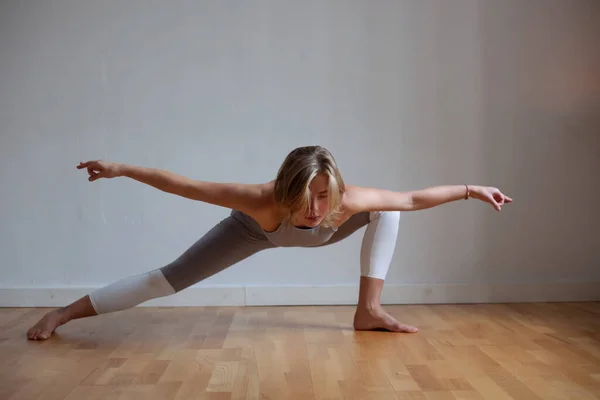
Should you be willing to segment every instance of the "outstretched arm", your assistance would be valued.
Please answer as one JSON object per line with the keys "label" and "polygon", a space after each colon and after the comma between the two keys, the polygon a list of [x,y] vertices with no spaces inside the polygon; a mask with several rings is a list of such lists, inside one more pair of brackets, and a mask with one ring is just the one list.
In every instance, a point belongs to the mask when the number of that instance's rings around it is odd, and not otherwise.
{"label": "outstretched arm", "polygon": [[257,184],[228,183],[210,182],[196,180],[164,170],[98,160],[79,163],[78,169],[87,169],[89,176],[88,180],[92,182],[100,178],[127,177],[146,184],[165,192],[191,199],[238,210],[248,212],[258,207],[263,196],[263,190],[261,185]]}
{"label": "outstretched arm", "polygon": [[475,185],[441,185],[413,191],[402,192],[380,189],[349,186],[345,195],[345,205],[356,212],[365,211],[413,211],[427,209],[458,200],[472,198],[490,203],[497,211],[501,211],[502,205],[513,202],[511,198],[505,195],[498,188]]}

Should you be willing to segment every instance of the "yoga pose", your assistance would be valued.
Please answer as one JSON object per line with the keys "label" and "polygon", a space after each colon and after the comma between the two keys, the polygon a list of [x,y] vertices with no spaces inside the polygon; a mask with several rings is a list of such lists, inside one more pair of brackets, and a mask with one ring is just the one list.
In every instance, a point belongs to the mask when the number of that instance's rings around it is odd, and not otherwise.
{"label": "yoga pose", "polygon": [[49,312],[26,333],[31,340],[44,340],[49,338],[57,327],[71,320],[128,309],[148,300],[173,294],[209,277],[260,251],[277,247],[315,247],[328,245],[341,241],[366,225],[360,253],[360,282],[358,300],[353,322],[354,330],[380,329],[397,332],[416,332],[418,328],[399,322],[381,308],[380,300],[383,284],[395,249],[401,212],[427,209],[456,200],[473,198],[489,203],[498,211],[513,200],[494,187],[471,185],[446,185],[404,192],[345,185],[331,152],[320,146],[298,147],[288,154],[273,181],[258,184],[220,183],[195,180],[162,170],[103,161],[89,161],[80,163],[76,168],[88,170],[90,183],[101,178],[127,177],[146,184],[165,192],[231,209],[231,214],[217,224],[181,255],[169,264],[145,273],[128,277],[96,290],[68,305]]}

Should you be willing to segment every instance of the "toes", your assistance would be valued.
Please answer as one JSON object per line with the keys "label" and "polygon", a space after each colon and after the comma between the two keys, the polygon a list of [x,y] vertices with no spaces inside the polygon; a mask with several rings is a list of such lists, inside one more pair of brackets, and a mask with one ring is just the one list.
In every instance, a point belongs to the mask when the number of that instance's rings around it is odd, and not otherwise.
{"label": "toes", "polygon": [[396,322],[397,323],[386,324],[388,329],[393,332],[404,332],[402,325],[400,323]]}
{"label": "toes", "polygon": [[42,330],[41,328],[33,327],[28,330],[27,334],[27,338],[30,340],[44,340],[48,339],[51,335],[52,332]]}
{"label": "toes", "polygon": [[35,340],[36,335],[38,334],[38,330],[37,329],[31,328],[27,333],[27,338],[31,340]]}
{"label": "toes", "polygon": [[388,330],[393,332],[412,333],[419,331],[416,327],[400,323],[400,322],[393,320],[395,321],[387,321],[383,323],[384,328]]}
{"label": "toes", "polygon": [[418,330],[416,327],[403,324],[398,324],[398,331],[401,332],[410,333],[414,333],[418,331]]}
{"label": "toes", "polygon": [[399,332],[412,333],[417,331],[416,327],[401,323],[395,320],[389,324],[392,331]]}

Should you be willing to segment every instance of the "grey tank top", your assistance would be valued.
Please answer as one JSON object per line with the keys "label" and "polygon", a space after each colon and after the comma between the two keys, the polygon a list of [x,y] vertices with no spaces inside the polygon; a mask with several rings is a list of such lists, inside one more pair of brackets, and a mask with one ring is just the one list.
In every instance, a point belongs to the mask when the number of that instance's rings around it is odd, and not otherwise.
{"label": "grey tank top", "polygon": [[284,220],[275,231],[268,232],[263,230],[263,232],[268,239],[277,246],[286,247],[296,247],[294,246],[308,247],[320,245],[327,242],[332,236],[335,233],[336,229],[322,226],[318,226],[311,228],[303,228],[294,226],[289,220]]}
{"label": "grey tank top", "polygon": [[264,231],[255,220],[246,214],[236,210],[231,213],[236,218],[241,219],[257,233],[264,235],[270,242],[279,247],[305,247],[318,246],[327,242],[338,229],[331,227],[318,226],[311,228],[295,227],[290,220],[283,220],[276,230],[272,231]]}

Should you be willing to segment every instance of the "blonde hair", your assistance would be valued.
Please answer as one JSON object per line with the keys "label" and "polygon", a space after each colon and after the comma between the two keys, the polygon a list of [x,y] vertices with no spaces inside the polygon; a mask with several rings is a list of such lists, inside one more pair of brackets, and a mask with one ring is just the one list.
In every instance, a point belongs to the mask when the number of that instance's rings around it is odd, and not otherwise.
{"label": "blonde hair", "polygon": [[275,200],[285,213],[288,218],[295,213],[309,213],[311,208],[311,194],[309,186],[313,179],[320,174],[325,174],[328,178],[328,212],[322,223],[323,226],[332,226],[335,219],[341,212],[342,198],[345,189],[345,185],[333,156],[326,148],[319,146],[304,146],[292,150],[286,157],[279,169],[275,182]]}

